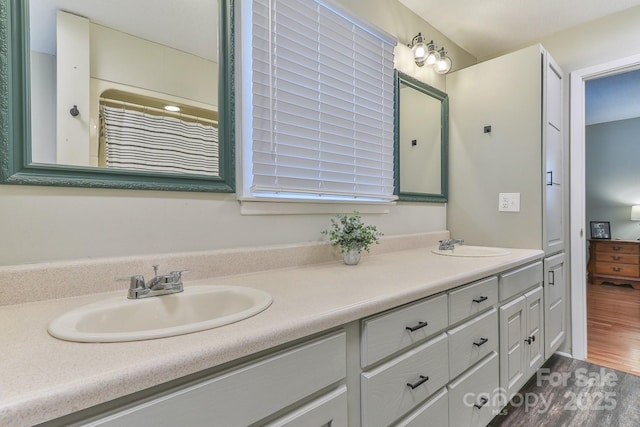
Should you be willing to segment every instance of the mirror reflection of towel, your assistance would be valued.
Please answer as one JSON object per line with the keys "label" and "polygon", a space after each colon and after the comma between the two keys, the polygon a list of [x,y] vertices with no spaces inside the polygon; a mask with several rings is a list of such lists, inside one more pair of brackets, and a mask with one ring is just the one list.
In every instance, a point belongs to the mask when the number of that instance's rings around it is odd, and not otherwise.
{"label": "mirror reflection of towel", "polygon": [[151,114],[123,108],[105,106],[101,106],[104,117],[104,132],[106,151],[106,167],[111,168],[146,171],[166,172],[215,176],[219,176],[218,145],[218,129],[204,124],[184,121],[177,118]]}

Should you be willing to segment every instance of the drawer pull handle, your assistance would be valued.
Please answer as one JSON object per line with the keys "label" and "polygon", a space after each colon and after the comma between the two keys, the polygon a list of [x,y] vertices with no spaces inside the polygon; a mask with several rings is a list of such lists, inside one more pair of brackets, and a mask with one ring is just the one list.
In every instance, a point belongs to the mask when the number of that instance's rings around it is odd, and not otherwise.
{"label": "drawer pull handle", "polygon": [[535,336],[532,336],[528,337],[528,338],[524,340],[528,344],[530,345],[532,342],[535,342]]}
{"label": "drawer pull handle", "polygon": [[473,299],[473,302],[476,303],[480,303],[489,299],[488,298],[487,296],[481,296],[478,298]]}
{"label": "drawer pull handle", "polygon": [[479,347],[483,345],[489,341],[488,338],[482,337],[478,342],[474,342],[473,345]]}
{"label": "drawer pull handle", "polygon": [[622,270],[622,268],[620,267],[612,267],[612,270],[616,272],[621,272]]}
{"label": "drawer pull handle", "polygon": [[430,379],[428,378],[430,377],[426,376],[420,375],[418,380],[414,383],[407,383],[407,386],[411,388],[413,390],[423,384]]}
{"label": "drawer pull handle", "polygon": [[612,256],[612,259],[617,261],[622,259],[622,257],[620,256]]}
{"label": "drawer pull handle", "polygon": [[428,322],[424,321],[426,322],[419,321],[417,325],[413,326],[407,326],[405,329],[411,332],[415,332],[416,331],[427,326],[428,326]]}
{"label": "drawer pull handle", "polygon": [[615,251],[619,251],[623,248],[619,246],[614,246],[611,248]]}
{"label": "drawer pull handle", "polygon": [[474,408],[475,407],[479,409],[480,409],[488,402],[488,398],[484,397],[481,397],[480,399],[480,403],[478,404],[474,404]]}

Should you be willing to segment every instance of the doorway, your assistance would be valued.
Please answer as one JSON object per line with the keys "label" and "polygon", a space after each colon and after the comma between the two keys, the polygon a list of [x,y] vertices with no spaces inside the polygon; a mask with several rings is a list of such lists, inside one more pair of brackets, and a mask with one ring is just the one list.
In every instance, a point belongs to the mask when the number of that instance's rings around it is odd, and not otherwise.
{"label": "doorway", "polygon": [[586,228],[586,188],[585,169],[586,159],[585,132],[586,128],[585,113],[586,102],[585,95],[585,85],[587,81],[628,72],[640,69],[640,55],[622,59],[579,70],[571,73],[570,86],[570,176],[571,180],[570,199],[571,279],[571,299],[572,349],[573,357],[583,360],[587,359],[587,279],[586,270],[588,232]]}

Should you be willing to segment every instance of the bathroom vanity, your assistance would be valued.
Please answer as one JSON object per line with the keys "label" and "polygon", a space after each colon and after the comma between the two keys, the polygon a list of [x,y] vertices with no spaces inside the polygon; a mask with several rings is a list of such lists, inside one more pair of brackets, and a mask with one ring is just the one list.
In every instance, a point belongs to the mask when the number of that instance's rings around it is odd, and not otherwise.
{"label": "bathroom vanity", "polygon": [[[489,257],[454,257],[435,254],[432,246],[366,256],[358,267],[345,266],[339,261],[209,279],[224,285],[256,287],[273,295],[273,305],[254,317],[223,327],[175,337],[124,343],[77,343],[58,340],[45,333],[48,321],[76,306],[116,294],[109,293],[0,307],[0,321],[14,327],[0,336],[10,362],[0,367],[3,380],[14,393],[3,392],[0,401],[0,424],[23,425],[45,422],[49,425],[158,425],[158,419],[173,425],[210,425],[331,426],[424,425],[424,419],[439,420],[438,425],[485,425],[508,400],[498,392],[507,382],[515,393],[544,359],[544,316],[542,290],[546,285],[541,262],[543,251],[511,249],[508,255]],[[525,349],[516,356],[503,350],[506,334],[515,323],[528,326],[507,335]],[[185,281],[185,287],[200,283]],[[510,374],[521,369],[517,379]]]}

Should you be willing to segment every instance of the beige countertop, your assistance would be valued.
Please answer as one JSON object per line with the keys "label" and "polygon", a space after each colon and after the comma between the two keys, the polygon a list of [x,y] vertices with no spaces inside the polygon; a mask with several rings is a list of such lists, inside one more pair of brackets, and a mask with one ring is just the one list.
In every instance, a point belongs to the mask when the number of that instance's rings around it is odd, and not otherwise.
{"label": "beige countertop", "polygon": [[440,256],[432,253],[432,246],[363,257],[359,266],[347,266],[337,261],[300,267],[192,281],[185,280],[185,287],[194,284],[216,284],[248,286],[265,290],[273,296],[273,304],[265,311],[243,321],[215,329],[168,338],[124,343],[75,343],[55,339],[47,333],[47,324],[57,316],[80,305],[119,295],[126,297],[127,290],[5,306],[0,307],[0,345],[2,355],[0,365],[0,426],[23,426],[36,424],[96,405],[282,344],[354,321],[391,308],[542,258],[544,252],[537,250],[511,249],[509,255],[498,257],[469,258]]}

